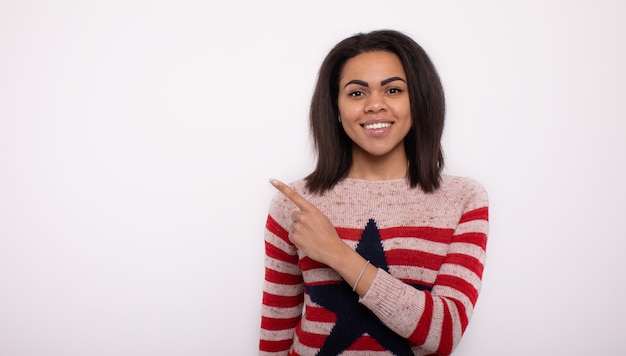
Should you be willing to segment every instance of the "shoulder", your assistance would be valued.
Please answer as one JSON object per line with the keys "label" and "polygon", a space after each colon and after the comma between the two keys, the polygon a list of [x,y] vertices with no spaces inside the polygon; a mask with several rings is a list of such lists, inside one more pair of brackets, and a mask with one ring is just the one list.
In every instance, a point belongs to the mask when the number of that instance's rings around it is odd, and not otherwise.
{"label": "shoulder", "polygon": [[459,208],[466,211],[488,206],[489,201],[488,194],[484,186],[478,181],[472,178],[459,176],[447,175],[442,175],[440,190],[450,202]]}

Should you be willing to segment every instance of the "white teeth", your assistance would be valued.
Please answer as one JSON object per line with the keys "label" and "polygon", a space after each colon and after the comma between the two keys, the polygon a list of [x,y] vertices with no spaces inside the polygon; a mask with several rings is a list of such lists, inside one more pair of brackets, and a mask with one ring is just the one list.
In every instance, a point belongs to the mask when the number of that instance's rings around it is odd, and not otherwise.
{"label": "white teeth", "polygon": [[365,128],[369,130],[374,130],[379,129],[386,128],[391,126],[391,123],[385,122],[387,123],[376,123],[372,124],[364,125]]}

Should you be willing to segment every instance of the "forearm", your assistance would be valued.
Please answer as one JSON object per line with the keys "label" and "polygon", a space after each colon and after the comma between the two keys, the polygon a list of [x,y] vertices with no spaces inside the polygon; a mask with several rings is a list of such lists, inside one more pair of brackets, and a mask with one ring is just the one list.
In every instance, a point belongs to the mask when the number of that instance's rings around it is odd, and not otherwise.
{"label": "forearm", "polygon": [[466,312],[472,312],[458,307],[458,302],[449,296],[435,295],[427,291],[419,290],[391,276],[391,275],[380,269],[368,292],[360,301],[378,317],[380,321],[392,330],[407,339],[412,343],[418,345],[428,352],[443,355],[451,353],[460,340],[463,332],[463,320]]}
{"label": "forearm", "polygon": [[371,264],[363,257],[358,253],[350,248],[347,246],[333,255],[336,257],[329,262],[329,266],[334,270],[341,275],[344,280],[351,286],[360,297],[363,297],[369,289],[377,273],[377,267]]}

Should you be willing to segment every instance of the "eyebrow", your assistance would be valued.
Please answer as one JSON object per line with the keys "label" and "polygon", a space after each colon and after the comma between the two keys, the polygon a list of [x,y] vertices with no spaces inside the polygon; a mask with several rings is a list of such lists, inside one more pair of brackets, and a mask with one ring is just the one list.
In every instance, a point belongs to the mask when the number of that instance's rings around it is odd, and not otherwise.
{"label": "eyebrow", "polygon": [[[360,85],[365,87],[369,87],[368,83],[364,81],[356,79],[350,81],[344,85],[344,88],[351,84],[355,84]],[[396,76],[397,77],[392,77],[385,79],[381,81],[381,86],[383,86],[394,81],[400,80],[406,83],[406,81],[405,80],[401,78]]]}

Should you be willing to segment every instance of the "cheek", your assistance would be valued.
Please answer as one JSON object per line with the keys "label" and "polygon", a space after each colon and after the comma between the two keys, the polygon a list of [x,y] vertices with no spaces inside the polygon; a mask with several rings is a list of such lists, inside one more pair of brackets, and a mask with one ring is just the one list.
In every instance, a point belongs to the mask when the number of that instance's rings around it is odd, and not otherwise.
{"label": "cheek", "polygon": [[338,104],[338,110],[339,114],[342,118],[351,116],[351,113],[353,110],[350,105],[348,105],[339,101]]}
{"label": "cheek", "polygon": [[337,102],[337,106],[340,113],[348,115],[350,113],[354,113],[363,110],[363,104],[360,100],[356,100],[348,98],[344,96],[340,96],[340,97]]}
{"label": "cheek", "polygon": [[398,102],[391,106],[391,107],[393,111],[397,116],[404,117],[410,117],[411,115],[410,104],[408,100],[400,102]]}
{"label": "cheek", "polygon": [[362,117],[363,109],[360,107],[356,105],[345,105],[341,107],[339,107],[339,113],[343,122],[352,122],[352,123],[356,120],[360,119]]}

